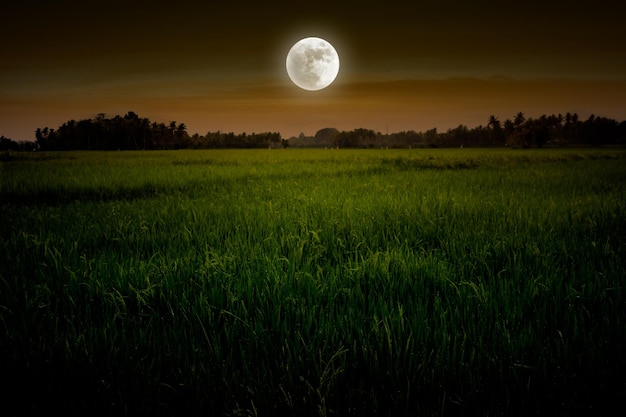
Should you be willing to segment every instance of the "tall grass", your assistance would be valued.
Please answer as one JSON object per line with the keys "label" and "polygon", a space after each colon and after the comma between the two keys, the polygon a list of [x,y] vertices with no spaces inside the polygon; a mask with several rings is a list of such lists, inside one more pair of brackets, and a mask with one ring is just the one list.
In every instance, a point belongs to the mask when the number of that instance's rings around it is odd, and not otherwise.
{"label": "tall grass", "polygon": [[624,289],[626,219],[626,153],[620,150],[383,150],[286,150],[264,151],[125,152],[16,155],[1,164],[0,326],[2,379],[12,387],[7,394],[10,415],[53,410],[94,414],[361,415],[452,415],[598,413],[624,400],[626,296]]}

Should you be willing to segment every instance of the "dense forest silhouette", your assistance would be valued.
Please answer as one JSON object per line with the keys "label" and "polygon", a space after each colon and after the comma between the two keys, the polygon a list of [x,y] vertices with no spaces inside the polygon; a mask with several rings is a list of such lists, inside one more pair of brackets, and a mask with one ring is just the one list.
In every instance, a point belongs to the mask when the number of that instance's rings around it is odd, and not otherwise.
{"label": "dense forest silhouette", "polygon": [[416,147],[491,147],[538,148],[546,146],[579,146],[626,145],[626,121],[619,122],[613,119],[591,115],[583,121],[574,113],[526,118],[522,112],[502,122],[494,115],[489,116],[486,125],[472,128],[462,125],[439,133],[435,127],[424,132],[408,131],[386,134],[367,129],[360,128],[349,131],[340,131],[334,128],[323,128],[313,136],[301,135],[285,139],[277,132],[242,134],[209,132],[202,136],[198,134],[188,135],[186,124],[173,121],[168,124],[153,122],[131,111],[123,116],[107,117],[102,113],[93,118],[78,121],[70,120],[56,129],[46,127],[36,129],[34,142],[16,142],[4,136],[0,136],[0,150],[35,150],[48,151],[71,150],[142,150],[242,148],[306,147],[364,148],[385,147],[405,148]]}
{"label": "dense forest silhouette", "polygon": [[45,128],[36,130],[35,135],[38,149],[45,150],[141,150],[201,148],[259,148],[271,146],[272,142],[281,142],[280,133],[241,134],[214,132],[209,132],[205,136],[189,135],[185,124],[172,121],[167,124],[163,123],[152,122],[147,118],[142,118],[132,111],[123,116],[116,116],[108,119],[104,114],[99,114],[94,118],[80,121],[70,120],[56,129]]}

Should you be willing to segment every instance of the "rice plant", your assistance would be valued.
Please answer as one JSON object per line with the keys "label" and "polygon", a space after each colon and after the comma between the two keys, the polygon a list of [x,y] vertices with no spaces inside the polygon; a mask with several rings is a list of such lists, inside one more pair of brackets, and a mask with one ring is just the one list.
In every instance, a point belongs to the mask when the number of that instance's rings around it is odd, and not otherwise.
{"label": "rice plant", "polygon": [[78,414],[356,415],[598,414],[624,401],[626,298],[624,287],[626,219],[626,152],[617,149],[515,150],[331,150],[288,149],[267,151],[82,152],[19,154],[0,163],[0,360],[9,416],[54,411]]}

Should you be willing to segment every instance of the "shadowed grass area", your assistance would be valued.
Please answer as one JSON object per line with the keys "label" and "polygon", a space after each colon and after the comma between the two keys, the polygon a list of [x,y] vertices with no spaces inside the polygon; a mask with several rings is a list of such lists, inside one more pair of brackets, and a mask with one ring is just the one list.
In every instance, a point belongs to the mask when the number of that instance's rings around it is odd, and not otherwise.
{"label": "shadowed grass area", "polygon": [[0,365],[7,392],[9,415],[58,410],[74,414],[378,415],[601,414],[624,400],[626,303],[623,281],[626,255],[626,153],[621,150],[296,150],[251,151],[62,153],[50,158],[30,154],[0,162],[0,310]]}

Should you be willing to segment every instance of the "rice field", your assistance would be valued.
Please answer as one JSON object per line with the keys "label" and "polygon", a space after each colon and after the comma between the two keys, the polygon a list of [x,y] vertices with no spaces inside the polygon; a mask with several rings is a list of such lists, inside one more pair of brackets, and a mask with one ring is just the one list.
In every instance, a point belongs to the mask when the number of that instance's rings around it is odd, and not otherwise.
{"label": "rice field", "polygon": [[61,412],[67,415],[385,416],[600,415],[626,401],[626,152],[622,149],[453,149],[355,150],[286,149],[256,150],[21,153],[3,154],[0,164],[0,376],[4,387],[3,416]]}

